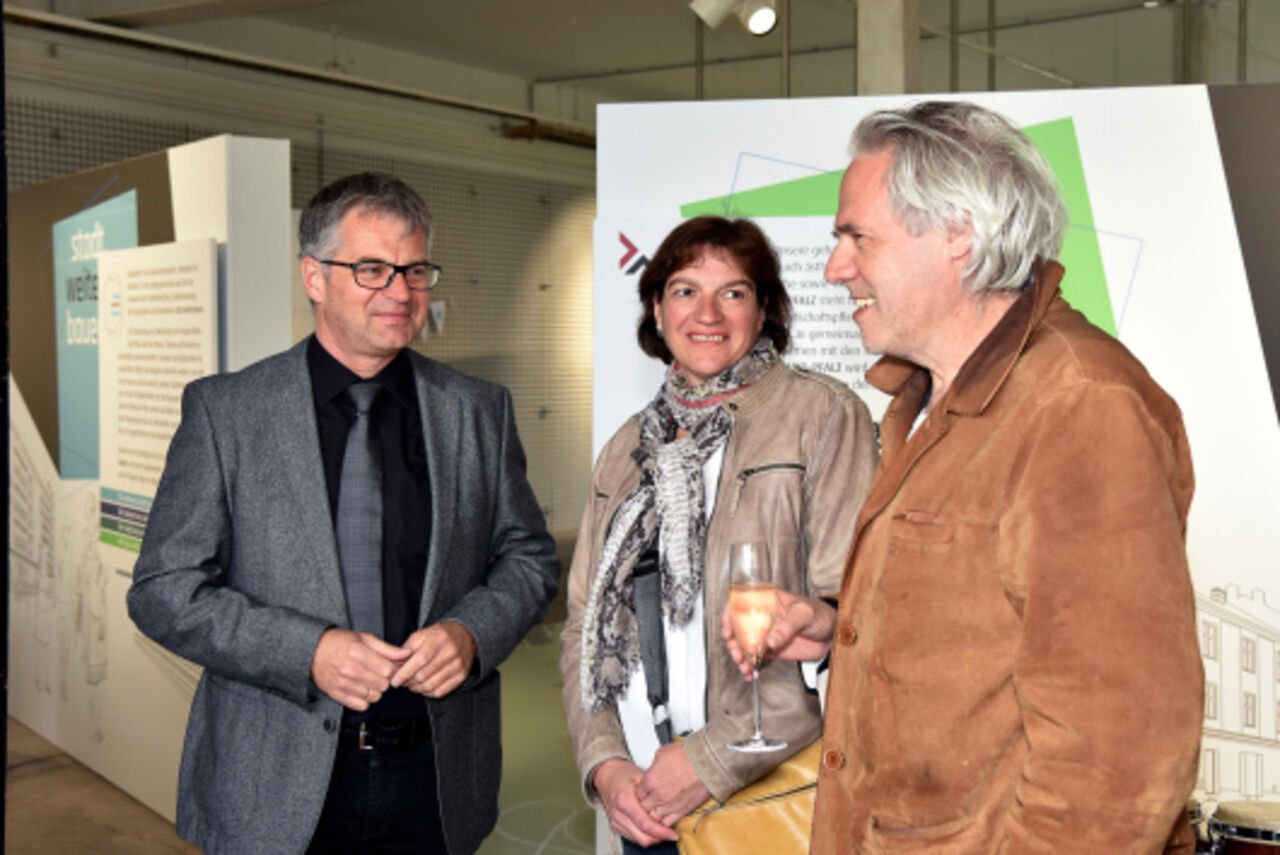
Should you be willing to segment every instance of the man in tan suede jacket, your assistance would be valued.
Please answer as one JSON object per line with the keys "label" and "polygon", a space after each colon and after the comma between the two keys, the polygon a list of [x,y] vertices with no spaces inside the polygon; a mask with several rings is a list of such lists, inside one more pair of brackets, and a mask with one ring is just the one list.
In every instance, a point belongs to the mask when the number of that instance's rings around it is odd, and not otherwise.
{"label": "man in tan suede jacket", "polygon": [[1185,804],[1196,777],[1203,686],[1184,536],[1194,477],[1179,408],[1123,346],[1070,307],[1058,293],[1064,269],[1055,262],[1067,216],[1059,191],[1035,148],[1000,116],[972,104],[934,102],[870,115],[859,124],[841,189],[828,280],[849,288],[867,350],[884,354],[867,378],[893,398],[881,425],[882,458],[858,522],[836,610],[818,600],[786,597],[785,613],[768,640],[780,657],[808,659],[830,650],[830,678],[812,849],[813,853],[1159,853],[1185,839]]}

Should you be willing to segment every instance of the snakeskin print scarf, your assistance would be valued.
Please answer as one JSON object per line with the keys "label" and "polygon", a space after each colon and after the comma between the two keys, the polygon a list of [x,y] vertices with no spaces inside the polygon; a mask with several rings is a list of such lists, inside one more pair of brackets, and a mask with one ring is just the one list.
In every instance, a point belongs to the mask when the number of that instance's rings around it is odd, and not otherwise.
{"label": "snakeskin print scarf", "polygon": [[755,382],[779,359],[769,338],[761,337],[747,355],[722,373],[697,386],[689,383],[676,365],[672,365],[658,394],[640,414],[640,442],[631,455],[641,470],[640,484],[620,503],[605,535],[599,566],[588,597],[583,619],[580,683],[583,708],[594,713],[617,702],[640,664],[640,649],[630,569],[641,554],[657,540],[663,613],[677,627],[689,622],[702,587],[706,533],[704,467],[708,458],[726,441],[733,420],[719,403]]}

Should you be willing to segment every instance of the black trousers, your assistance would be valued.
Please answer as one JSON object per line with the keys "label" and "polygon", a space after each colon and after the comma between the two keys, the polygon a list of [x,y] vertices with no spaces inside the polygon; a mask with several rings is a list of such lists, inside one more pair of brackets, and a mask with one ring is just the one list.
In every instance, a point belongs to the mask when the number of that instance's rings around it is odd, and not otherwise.
{"label": "black trousers", "polygon": [[403,855],[448,855],[441,824],[431,739],[427,738],[397,754],[386,754],[344,746],[339,748],[324,807],[315,833],[307,851],[308,855],[349,855],[353,853]]}

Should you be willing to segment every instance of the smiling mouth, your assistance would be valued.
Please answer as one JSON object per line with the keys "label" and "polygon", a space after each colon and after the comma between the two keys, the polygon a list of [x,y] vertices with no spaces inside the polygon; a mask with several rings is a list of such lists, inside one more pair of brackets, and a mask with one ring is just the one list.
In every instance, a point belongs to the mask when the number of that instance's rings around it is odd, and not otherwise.
{"label": "smiling mouth", "polygon": [[693,341],[697,342],[716,343],[723,342],[727,337],[723,335],[701,334],[690,334],[689,338]]}
{"label": "smiling mouth", "polygon": [[857,309],[865,308],[876,304],[876,299],[871,297],[864,297],[862,298],[856,298],[853,300],[854,304]]}

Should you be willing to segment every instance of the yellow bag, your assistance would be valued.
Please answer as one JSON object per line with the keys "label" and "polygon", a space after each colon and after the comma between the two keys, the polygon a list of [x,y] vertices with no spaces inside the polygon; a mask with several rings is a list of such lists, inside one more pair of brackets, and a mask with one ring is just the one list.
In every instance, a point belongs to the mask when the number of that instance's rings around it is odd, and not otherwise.
{"label": "yellow bag", "polygon": [[808,855],[821,749],[820,738],[771,771],[766,776],[732,795],[723,804],[711,799],[675,824],[679,834],[678,849],[682,855],[723,855],[764,852],[774,855]]}

